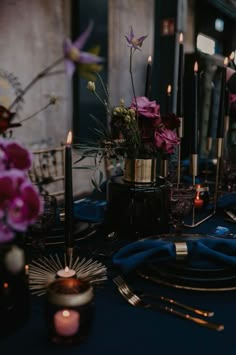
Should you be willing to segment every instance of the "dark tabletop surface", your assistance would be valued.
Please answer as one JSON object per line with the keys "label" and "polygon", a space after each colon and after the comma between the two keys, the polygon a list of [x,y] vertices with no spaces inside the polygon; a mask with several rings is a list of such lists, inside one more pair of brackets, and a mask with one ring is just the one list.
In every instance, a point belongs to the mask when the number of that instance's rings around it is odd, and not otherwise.
{"label": "dark tabletop surface", "polygon": [[[174,316],[156,311],[132,307],[121,297],[111,279],[119,272],[112,267],[110,255],[101,259],[108,267],[108,281],[101,287],[95,289],[95,317],[91,333],[88,339],[79,345],[68,346],[54,345],[48,340],[44,317],[44,297],[31,296],[31,308],[30,319],[23,327],[4,339],[0,339],[0,354],[5,355],[21,354],[46,355],[52,354],[59,355],[65,354],[96,355],[118,355],[122,354],[149,355],[195,355],[200,354],[204,355],[215,354],[236,355],[235,331],[236,327],[236,292],[231,291],[223,292],[202,292],[179,290],[158,286],[139,279],[135,276],[129,276],[129,281],[134,284],[138,284],[141,288],[151,289],[153,292],[172,297],[188,304],[215,311],[215,317],[210,319],[225,325],[224,331],[218,332],[210,330]],[[236,233],[236,225],[225,222],[221,216],[217,215],[198,227],[187,231],[191,233],[208,233],[218,226],[228,226],[231,231]],[[4,326],[1,322],[0,330]],[[82,251],[86,251],[85,245]]]}

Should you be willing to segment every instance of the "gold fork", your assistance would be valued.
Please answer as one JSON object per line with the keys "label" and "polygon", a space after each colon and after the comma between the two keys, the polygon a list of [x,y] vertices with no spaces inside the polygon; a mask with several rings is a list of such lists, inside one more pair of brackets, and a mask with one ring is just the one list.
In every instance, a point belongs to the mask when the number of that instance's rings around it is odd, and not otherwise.
{"label": "gold fork", "polygon": [[[214,312],[212,311],[203,310],[198,308],[193,307],[179,302],[173,299],[165,297],[161,295],[153,295],[141,292],[139,295],[141,297],[157,299],[159,299],[159,300],[189,311],[201,316],[206,317],[210,317],[214,316]],[[130,287],[120,275],[119,275],[113,279],[114,282],[118,287],[123,285],[132,292],[136,292],[132,289]]]}
{"label": "gold fork", "polygon": [[[137,295],[130,290],[125,284],[121,284],[123,285],[118,285],[118,290],[123,297],[133,306],[137,306],[142,307],[148,309],[154,309],[168,313],[193,322],[201,326],[203,326],[216,331],[220,331],[224,330],[224,325],[222,324],[218,324],[207,321],[204,319],[192,316],[191,315],[187,313],[181,312],[171,307],[169,307],[159,304],[148,303],[146,302]],[[116,285],[116,279],[113,279],[113,281]]]}

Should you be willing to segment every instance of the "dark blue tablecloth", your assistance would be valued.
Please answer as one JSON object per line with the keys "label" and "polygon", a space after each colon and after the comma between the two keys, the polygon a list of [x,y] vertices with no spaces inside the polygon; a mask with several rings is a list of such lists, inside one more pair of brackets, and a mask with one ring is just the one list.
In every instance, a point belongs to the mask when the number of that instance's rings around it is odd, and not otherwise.
{"label": "dark blue tablecloth", "polygon": [[[161,294],[175,298],[180,301],[215,311],[215,317],[210,319],[225,325],[225,330],[219,333],[206,329],[188,321],[155,311],[136,308],[131,307],[120,295],[113,284],[112,277],[116,275],[116,270],[110,267],[110,259],[108,258],[103,260],[109,267],[109,279],[103,287],[96,289],[96,313],[92,331],[86,342],[76,346],[60,346],[50,343],[47,338],[47,333],[44,321],[44,298],[32,297],[31,315],[28,323],[23,327],[7,338],[0,340],[0,355],[30,354],[35,355],[62,355],[67,354],[72,355],[76,354],[85,355],[128,355],[132,354],[137,355],[204,355],[215,354],[236,355],[235,331],[236,327],[236,292],[191,292],[162,287],[142,281],[139,286],[150,288]],[[227,223],[219,216],[215,216],[197,228],[189,231],[193,233],[206,233],[218,226],[227,226],[236,234],[236,225]],[[0,322],[0,329],[5,326]]]}

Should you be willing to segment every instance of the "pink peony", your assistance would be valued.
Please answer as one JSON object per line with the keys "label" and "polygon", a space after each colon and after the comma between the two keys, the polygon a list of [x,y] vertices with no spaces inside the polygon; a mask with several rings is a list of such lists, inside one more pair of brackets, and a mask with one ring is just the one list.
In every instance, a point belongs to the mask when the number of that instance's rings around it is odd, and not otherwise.
{"label": "pink peony", "polygon": [[157,147],[161,149],[165,152],[169,154],[172,154],[174,151],[174,146],[179,143],[179,139],[176,134],[175,131],[168,129],[164,128],[160,128],[155,131],[155,137],[154,135],[155,141],[156,148]]}

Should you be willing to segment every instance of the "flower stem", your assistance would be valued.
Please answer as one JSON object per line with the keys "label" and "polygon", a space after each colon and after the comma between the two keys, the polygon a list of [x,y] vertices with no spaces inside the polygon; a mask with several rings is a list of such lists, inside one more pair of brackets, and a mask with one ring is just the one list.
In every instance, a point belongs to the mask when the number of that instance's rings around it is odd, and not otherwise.
{"label": "flower stem", "polygon": [[51,105],[53,104],[50,102],[49,103],[37,111],[31,115],[23,119],[19,122],[20,124],[24,122],[29,120],[30,119],[34,117],[38,114],[45,110]]}
{"label": "flower stem", "polygon": [[33,79],[21,92],[14,100],[10,105],[8,109],[11,110],[22,98],[31,88],[38,80],[47,75],[48,72],[53,68],[59,64],[64,60],[64,56],[58,59],[49,66],[42,71],[38,74]]}
{"label": "flower stem", "polygon": [[134,49],[130,48],[130,65],[129,69],[131,80],[132,89],[134,97],[136,108],[136,116],[138,116],[138,108],[136,96],[135,92],[134,83],[132,71],[132,64],[133,50]]}

